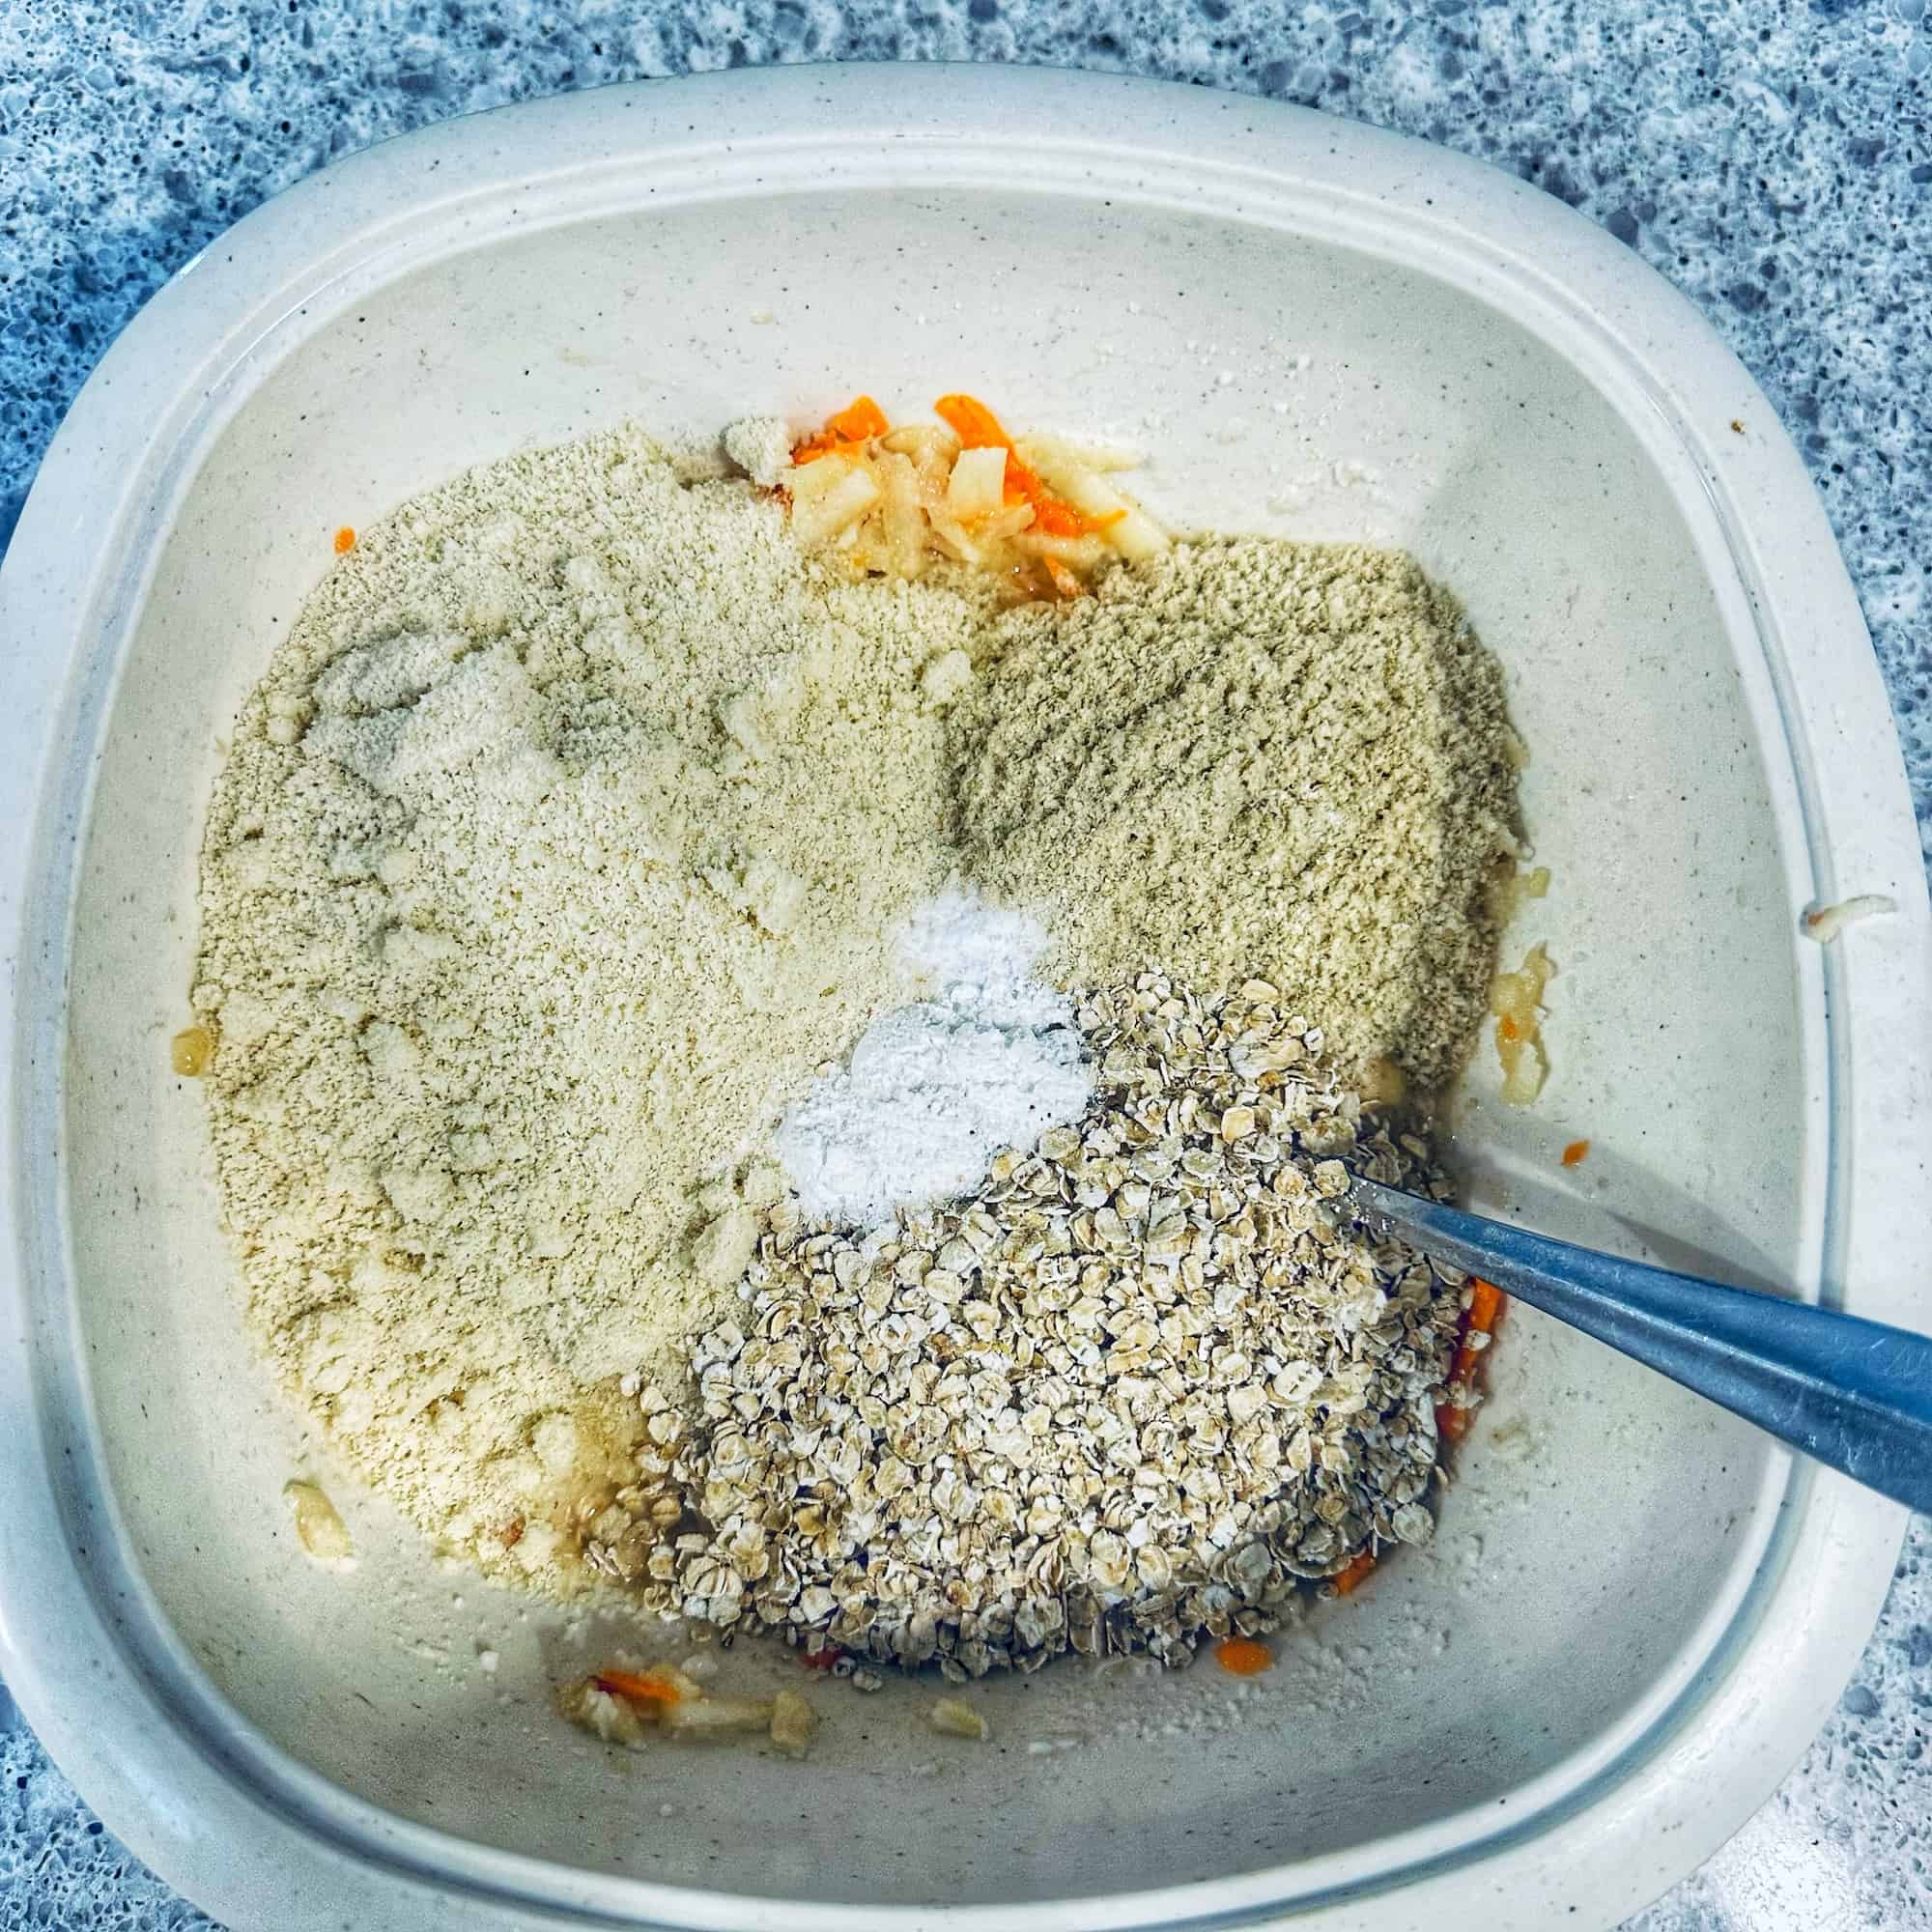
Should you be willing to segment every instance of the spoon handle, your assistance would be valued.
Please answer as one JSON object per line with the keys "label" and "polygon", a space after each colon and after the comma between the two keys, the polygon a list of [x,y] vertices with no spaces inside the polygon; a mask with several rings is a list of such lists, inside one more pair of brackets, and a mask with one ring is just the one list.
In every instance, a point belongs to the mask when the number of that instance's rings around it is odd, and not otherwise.
{"label": "spoon handle", "polygon": [[1356,1179],[1349,1201],[1371,1227],[1382,1224],[1432,1257],[1491,1281],[1507,1293],[1634,1357],[1867,1487],[1919,1511],[1932,1511],[1932,1338],[1760,1292],[1740,1289],[1592,1251]]}

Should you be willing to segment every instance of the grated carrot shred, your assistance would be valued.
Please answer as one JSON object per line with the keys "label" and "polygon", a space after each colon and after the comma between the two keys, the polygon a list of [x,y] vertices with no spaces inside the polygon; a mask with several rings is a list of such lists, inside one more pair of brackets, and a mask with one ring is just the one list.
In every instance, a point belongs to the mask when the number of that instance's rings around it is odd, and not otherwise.
{"label": "grated carrot shred", "polygon": [[1048,556],[1041,560],[1055,590],[1061,597],[1070,599],[1081,595],[1084,587],[1079,579],[1069,568],[1055,557]]}
{"label": "grated carrot shred", "polygon": [[[999,417],[979,398],[955,391],[938,398],[933,412],[955,433],[962,449],[998,448],[1005,453],[1001,497],[1009,509],[1024,504],[1034,512],[1024,527],[1032,535],[1064,542],[1097,535],[1123,522],[1130,513],[1125,505],[1095,515],[1083,512],[1049,489],[1040,475],[1022,459]],[[887,413],[868,393],[828,417],[823,426],[791,445],[791,463],[800,468],[827,455],[842,456],[862,464],[868,462],[868,445],[893,429]],[[1055,595],[1069,599],[1085,593],[1087,558],[1039,557],[1009,569],[1009,592],[1021,600]],[[790,494],[781,483],[772,492],[782,500]]]}
{"label": "grated carrot shred", "polygon": [[829,453],[862,444],[890,431],[890,423],[883,411],[871,396],[862,394],[844,409],[829,417],[823,429],[795,445],[792,454],[794,464],[803,464]]}
{"label": "grated carrot shred", "polygon": [[1471,1302],[1468,1314],[1467,1328],[1486,1333],[1492,1328],[1503,1305],[1503,1295],[1493,1284],[1476,1277],[1471,1284]]}
{"label": "grated carrot shred", "polygon": [[933,406],[934,412],[959,437],[963,448],[999,447],[1011,451],[1011,440],[993,412],[975,397],[955,392],[940,397]]}
{"label": "grated carrot shred", "polygon": [[594,1674],[593,1681],[600,1690],[632,1702],[668,1709],[682,1701],[682,1693],[673,1683],[655,1673],[637,1673],[618,1670],[604,1670]]}
{"label": "grated carrot shred", "polygon": [[[1472,1335],[1492,1333],[1505,1304],[1505,1298],[1494,1285],[1476,1277],[1471,1282],[1471,1299],[1461,1325],[1458,1344],[1447,1380],[1451,1388],[1472,1388],[1484,1350],[1471,1342]],[[1439,1439],[1459,1441],[1467,1431],[1471,1411],[1447,1402],[1436,1406],[1435,1417]]]}
{"label": "grated carrot shred", "polygon": [[888,433],[890,424],[885,412],[871,396],[863,393],[850,405],[828,420],[827,428],[847,440],[866,440]]}
{"label": "grated carrot shred", "polygon": [[1088,517],[1050,493],[1037,473],[1020,460],[998,417],[979,399],[960,393],[951,393],[936,400],[933,411],[959,436],[963,448],[999,447],[1009,452],[1003,489],[1008,503],[1029,502],[1035,510],[1034,528],[1047,535],[1069,538],[1098,532],[1124,519],[1124,508],[1099,517]]}
{"label": "grated carrot shred", "polygon": [[1377,1557],[1372,1549],[1364,1548],[1339,1572],[1331,1578],[1338,1596],[1350,1595],[1377,1565]]}
{"label": "grated carrot shred", "polygon": [[1246,1677],[1260,1674],[1273,1668],[1274,1655],[1267,1645],[1255,1639],[1236,1636],[1231,1636],[1221,1640],[1214,1648],[1215,1660],[1222,1669],[1236,1676]]}

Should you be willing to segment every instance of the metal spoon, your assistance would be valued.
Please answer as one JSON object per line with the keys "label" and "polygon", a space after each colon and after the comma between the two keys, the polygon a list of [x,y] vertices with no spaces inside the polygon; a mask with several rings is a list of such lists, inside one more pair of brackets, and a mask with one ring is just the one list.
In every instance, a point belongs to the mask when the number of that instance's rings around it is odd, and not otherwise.
{"label": "metal spoon", "polygon": [[1932,1338],[1813,1306],[1611,1257],[1357,1179],[1347,1200],[1372,1229],[1386,1228],[1431,1257],[1475,1275],[1644,1363],[1861,1484],[1919,1511],[1932,1511]]}

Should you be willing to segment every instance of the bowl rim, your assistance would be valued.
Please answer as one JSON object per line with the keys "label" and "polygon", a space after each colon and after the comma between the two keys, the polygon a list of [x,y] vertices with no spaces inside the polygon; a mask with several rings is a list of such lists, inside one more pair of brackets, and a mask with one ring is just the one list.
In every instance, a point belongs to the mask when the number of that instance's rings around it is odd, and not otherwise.
{"label": "bowl rim", "polygon": [[1712,1612],[1668,1687],[1589,1750],[1498,1802],[1338,1854],[1164,1890],[994,1907],[810,1906],[584,1872],[413,1824],[346,1792],[278,1749],[225,1701],[172,1632],[121,1534],[85,1373],[60,1175],[65,958],[99,730],[175,507],[217,435],[266,373],[363,292],[456,251],[623,208],[814,187],[968,184],[1206,208],[1418,264],[1508,313],[1582,367],[1676,479],[1681,503],[1763,646],[1753,708],[1781,726],[1791,765],[1772,775],[1786,846],[1816,901],[1883,892],[1897,912],[1851,930],[1800,965],[1821,1049],[1807,1061],[1830,1119],[1818,1294],[1879,1320],[1922,1321],[1929,1301],[1911,1265],[1932,1236],[1932,1210],[1906,1130],[1931,1096],[1932,922],[1903,761],[1857,599],[1804,466],[1755,384],[1684,297],[1582,216],[1497,170],[1429,145],[1311,111],[1165,82],[1041,70],[851,65],[753,71],[598,89],[446,122],[368,149],[266,203],[185,266],[127,327],[76,399],[44,460],[0,573],[0,635],[33,641],[10,663],[0,746],[10,815],[34,829],[0,856],[0,938],[14,987],[0,1149],[6,1230],[0,1306],[20,1346],[0,1354],[0,1673],[59,1763],[110,1827],[158,1872],[233,1923],[430,1925],[459,1901],[473,1923],[784,1928],[1035,1927],[1241,1925],[1292,1913],[1311,1923],[1512,1927],[1611,1922],[1696,1865],[1762,1802],[1810,1739],[1862,1649],[1889,1581],[1905,1513],[1833,1474],[1777,1461],[1756,1565]]}

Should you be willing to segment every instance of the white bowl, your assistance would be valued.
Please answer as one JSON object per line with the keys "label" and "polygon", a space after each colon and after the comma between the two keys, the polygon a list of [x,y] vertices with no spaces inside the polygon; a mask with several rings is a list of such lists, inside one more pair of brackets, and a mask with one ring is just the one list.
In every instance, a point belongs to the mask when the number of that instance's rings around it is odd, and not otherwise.
{"label": "white bowl", "polygon": [[[810,1768],[727,1750],[619,1758],[554,1719],[550,1675],[601,1639],[436,1563],[300,1430],[250,1353],[205,1170],[199,1098],[167,1072],[166,1038],[185,1017],[199,823],[227,722],[328,556],[329,535],[485,457],[616,421],[703,432],[757,408],[810,419],[862,386],[904,410],[968,385],[1022,422],[1125,434],[1151,450],[1148,493],[1183,524],[1402,542],[1466,597],[1535,753],[1524,804],[1554,890],[1510,944],[1550,940],[1553,1079],[1535,1110],[1503,1111],[1481,1065],[1458,1135],[1475,1191],[1577,1237],[1784,1284],[1889,1321],[1924,1320],[1927,908],[1899,755],[1855,600],[1800,465],[1759,392],[1684,302],[1615,242],[1520,183],[1429,148],[1316,115],[1161,85],[1015,71],[839,68],[608,90],[441,126],[355,157],[253,213],[161,293],[103,360],[50,451],[0,581],[9,699],[0,728],[10,817],[32,826],[0,875],[15,1009],[6,1125],[11,1237],[0,1399],[0,1671],[78,1787],[144,1858],[234,1926],[1076,1927],[1261,1921],[1391,1928],[1605,1926],[1690,1867],[1763,1801],[1853,1666],[1887,1585],[1902,1513],[1786,1457],[1674,1387],[1524,1312],[1513,1318],[1436,1543],[1310,1619],[1250,1695],[1209,1667],[1156,1680],[1069,1666],[978,1688],[995,1742],[975,1751],[922,1729],[928,1686],[825,1699],[831,1722]],[[280,1486],[298,1468],[324,1470],[365,1552],[353,1577],[320,1576],[293,1548]],[[1801,909],[1861,892],[1896,901],[1825,950],[1799,934]],[[783,1656],[741,1644],[733,1669],[790,1671]],[[1584,1135],[1594,1151],[1574,1175],[1554,1152]]]}

